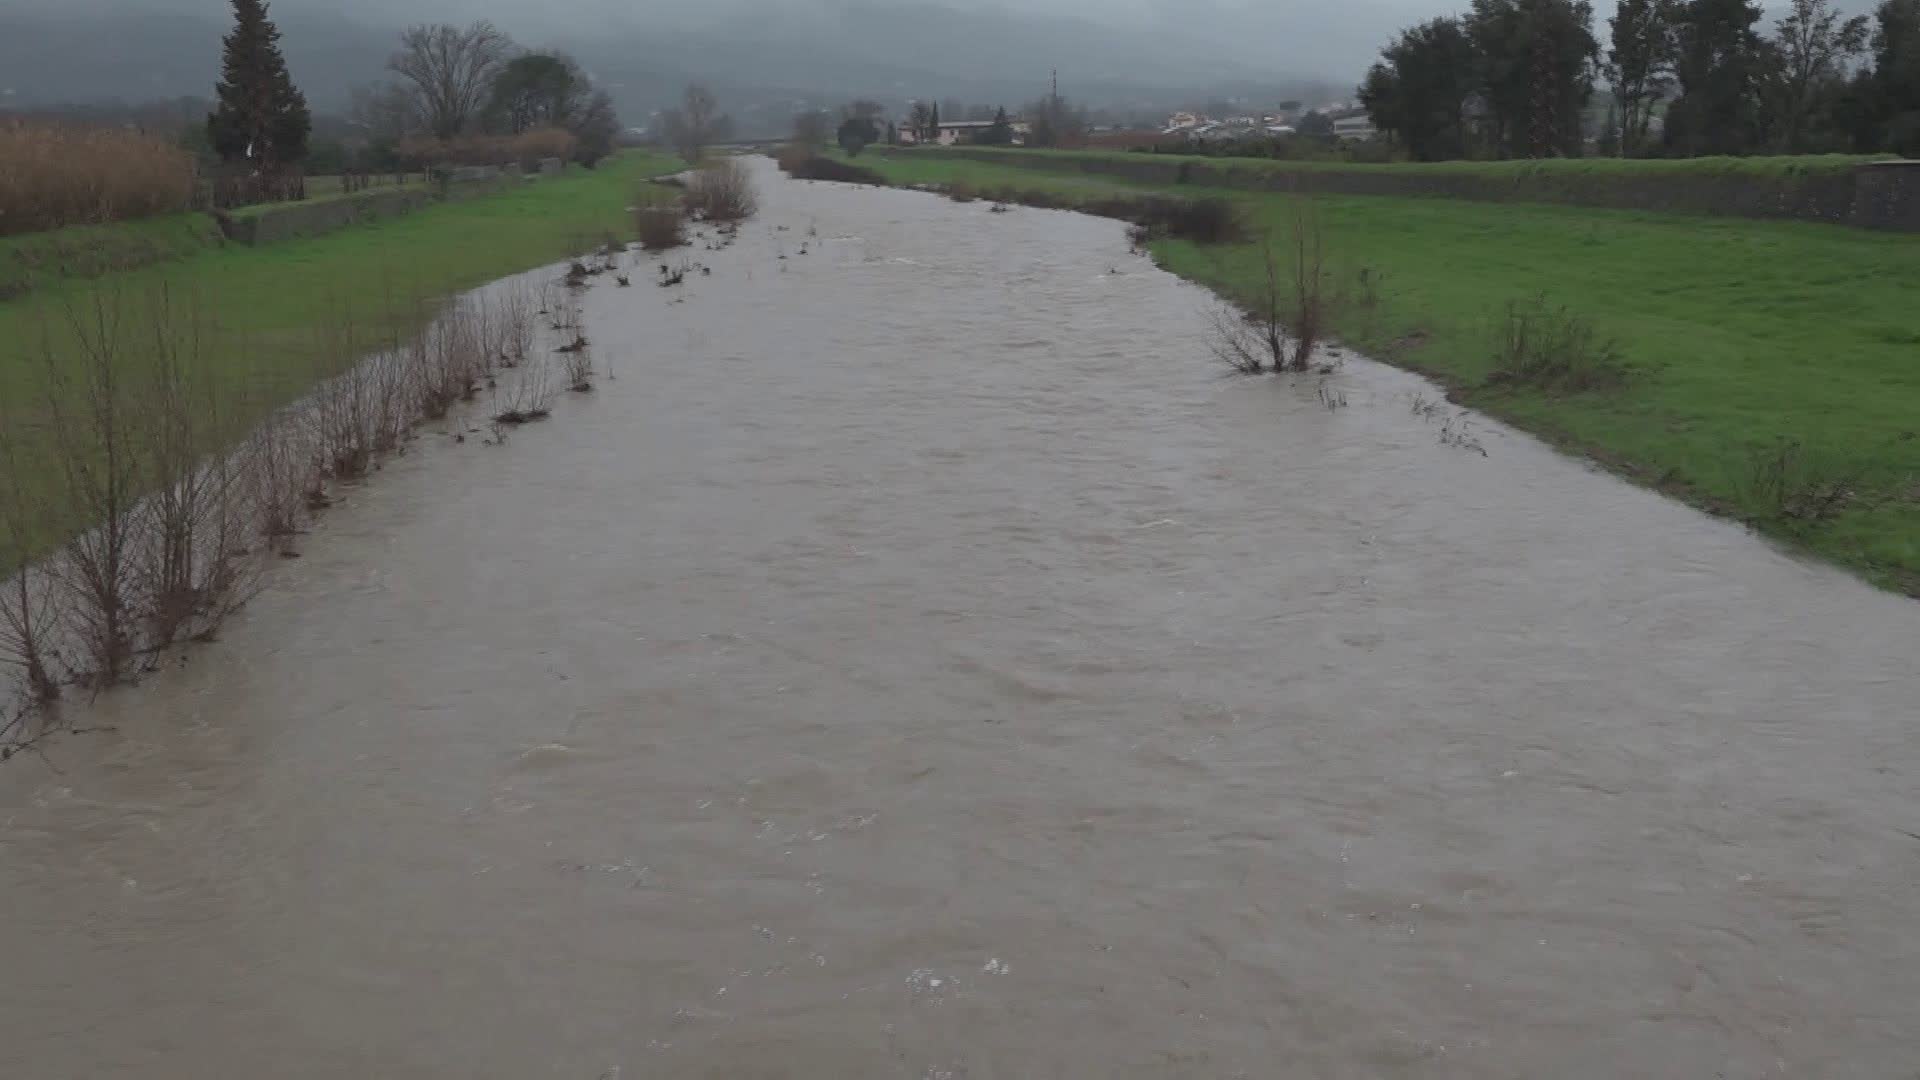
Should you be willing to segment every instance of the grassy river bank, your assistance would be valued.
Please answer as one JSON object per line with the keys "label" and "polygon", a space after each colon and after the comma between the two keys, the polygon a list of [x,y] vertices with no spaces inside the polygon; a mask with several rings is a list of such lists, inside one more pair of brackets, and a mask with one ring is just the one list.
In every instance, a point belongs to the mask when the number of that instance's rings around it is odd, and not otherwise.
{"label": "grassy river bank", "polygon": [[48,427],[48,373],[82,371],[86,340],[108,330],[130,341],[167,323],[194,340],[172,343],[217,408],[220,426],[236,435],[380,343],[400,339],[426,324],[444,298],[495,279],[583,252],[608,238],[632,236],[632,206],[645,178],[683,169],[677,158],[628,152],[591,171],[575,171],[483,197],[435,204],[407,216],[358,225],[330,234],[257,247],[224,242],[209,217],[194,214],[119,225],[91,226],[11,239],[0,250],[16,277],[32,273],[0,307],[0,425],[5,425],[21,488],[0,506],[0,578],[22,555],[55,545],[74,525],[60,515],[20,509],[57,505],[61,479]]}
{"label": "grassy river bank", "polygon": [[[1911,236],[1826,225],[1548,205],[1316,194],[1309,202],[1325,238],[1333,336],[1368,355],[1435,377],[1457,402],[1494,414],[1575,454],[1852,569],[1885,586],[1920,596],[1920,369],[1919,240]],[[932,149],[860,158],[894,185],[932,185],[1017,201],[1026,193],[1065,204],[1144,192],[1230,198],[1244,208],[1252,236],[1271,235],[1276,247],[1289,250],[1296,222],[1295,198],[1286,194],[1154,184],[1061,171],[1058,161],[982,161]],[[1509,304],[1541,304],[1580,319],[1614,346],[1629,376],[1618,388],[1581,392],[1490,381]],[[1257,294],[1266,272],[1257,244],[1206,245],[1162,237],[1150,245],[1155,260],[1171,271],[1243,301]]]}

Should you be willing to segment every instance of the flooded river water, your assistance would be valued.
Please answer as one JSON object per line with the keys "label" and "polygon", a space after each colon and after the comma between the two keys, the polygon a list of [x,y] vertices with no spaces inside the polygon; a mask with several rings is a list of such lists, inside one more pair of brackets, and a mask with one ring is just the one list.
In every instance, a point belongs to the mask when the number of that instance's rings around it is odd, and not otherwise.
{"label": "flooded river water", "polygon": [[69,738],[0,769],[0,1068],[5,1078],[1206,1077],[1911,1077],[1920,1065],[1920,610],[1477,420],[1464,450],[1411,405],[1432,390],[1408,375],[1353,359],[1331,378],[1349,406],[1329,411],[1313,379],[1224,379],[1206,357],[1206,296],[1131,256],[1116,222],[776,179],[760,165],[764,213],[680,289],[595,287],[585,298],[588,333],[618,377],[499,447],[432,437],[343,502],[218,644],[85,713],[115,731]]}

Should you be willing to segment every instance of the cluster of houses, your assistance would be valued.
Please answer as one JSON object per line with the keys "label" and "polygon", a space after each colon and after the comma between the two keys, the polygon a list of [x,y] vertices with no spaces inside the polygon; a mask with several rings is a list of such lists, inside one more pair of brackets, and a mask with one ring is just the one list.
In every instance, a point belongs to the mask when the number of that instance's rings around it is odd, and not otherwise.
{"label": "cluster of houses", "polygon": [[[1165,137],[1176,137],[1204,143],[1229,142],[1255,138],[1273,138],[1296,134],[1298,122],[1304,114],[1294,110],[1261,115],[1238,115],[1216,120],[1197,113],[1184,111],[1172,114],[1161,134]],[[1370,141],[1378,135],[1366,111],[1349,104],[1334,104],[1315,110],[1331,118],[1334,136],[1343,141]]]}
{"label": "cluster of houses", "polygon": [[[1309,110],[1288,108],[1271,113],[1236,115],[1216,120],[1196,111],[1174,112],[1159,131],[1131,126],[1089,129],[1084,135],[1088,144],[1115,147],[1178,145],[1183,142],[1222,143],[1253,139],[1269,139],[1293,135]],[[921,144],[951,146],[976,143],[994,120],[939,120],[930,141],[910,124],[900,124],[896,136],[902,145]],[[1341,141],[1362,142],[1374,140],[1378,134],[1366,110],[1353,103],[1334,103],[1310,110],[1330,119],[1333,136]],[[1010,119],[1011,145],[1026,145],[1033,126],[1025,119]]]}
{"label": "cluster of houses", "polygon": [[[935,137],[930,145],[951,146],[976,142],[981,134],[995,124],[995,120],[947,121],[937,123]],[[1024,145],[1031,130],[1031,124],[1025,120],[1016,119],[1009,121],[1012,134],[1012,145]],[[897,132],[901,145],[917,145],[923,141],[919,133],[912,130],[910,126],[901,126]]]}

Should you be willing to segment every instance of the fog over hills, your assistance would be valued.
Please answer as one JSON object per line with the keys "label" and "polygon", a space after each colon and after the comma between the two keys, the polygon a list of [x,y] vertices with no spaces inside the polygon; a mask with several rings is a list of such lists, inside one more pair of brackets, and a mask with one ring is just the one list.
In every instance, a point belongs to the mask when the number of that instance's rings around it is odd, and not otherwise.
{"label": "fog over hills", "polygon": [[[378,80],[397,29],[409,22],[490,19],[526,46],[568,49],[615,93],[626,115],[638,119],[666,102],[691,78],[702,78],[739,103],[803,98],[833,101],[864,94],[889,99],[931,97],[1014,104],[1039,96],[1055,67],[1069,95],[1091,103],[1159,105],[1175,99],[1238,93],[1263,96],[1289,89],[1323,87],[1335,93],[1354,84],[1382,36],[1403,20],[1389,8],[1254,5],[1228,0],[1118,0],[1109,4],[1056,0],[961,6],[903,0],[720,0],[690,6],[584,0],[561,7],[513,0],[423,0],[395,5],[353,0],[278,0],[272,6],[295,77],[319,107],[338,107],[352,86]],[[216,72],[219,40],[230,14],[221,0],[0,0],[0,92],[11,105],[206,95]]]}
{"label": "fog over hills", "polygon": [[[650,0],[574,0],[561,4],[511,0],[278,0],[272,4],[294,75],[320,110],[340,109],[353,86],[380,80],[397,30],[409,22],[491,20],[526,46],[571,51],[613,93],[627,121],[641,125],[691,78],[709,82],[740,119],[784,113],[800,102],[826,104],[866,95],[892,102],[918,97],[1016,105],[1042,94],[1055,68],[1069,97],[1091,104],[1150,109],[1219,97],[1348,96],[1383,43],[1402,27],[1467,5],[1433,0],[1353,0],[1336,6],[1300,0],[953,0],[706,0],[682,5]],[[206,95],[216,74],[219,41],[230,17],[225,0],[0,0],[0,104],[22,105]],[[1596,3],[1597,32],[1603,35],[1612,4]],[[1868,10],[1872,0],[1847,0],[1847,9]]]}

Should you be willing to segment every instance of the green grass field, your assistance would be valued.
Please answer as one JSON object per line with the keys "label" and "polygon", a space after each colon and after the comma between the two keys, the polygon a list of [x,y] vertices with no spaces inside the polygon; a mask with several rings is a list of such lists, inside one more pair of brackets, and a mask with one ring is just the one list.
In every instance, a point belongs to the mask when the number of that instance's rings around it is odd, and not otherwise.
{"label": "green grass field", "polygon": [[1524,175],[1566,176],[1661,175],[1728,175],[1761,177],[1806,176],[1844,172],[1865,163],[1886,159],[1892,155],[1816,155],[1688,158],[1682,159],[1625,159],[1606,157],[1571,159],[1369,163],[1328,160],[1279,160],[1179,154],[1152,154],[1115,150],[1054,150],[1011,148],[967,147],[965,152],[985,157],[1005,155],[1014,161],[1050,160],[1067,169],[1075,162],[1090,159],[1132,162],[1200,162],[1220,170],[1271,171],[1389,172],[1429,175],[1475,175],[1506,179]]}
{"label": "green grass field", "polygon": [[[676,158],[630,152],[594,169],[545,179],[493,196],[435,205],[417,213],[317,237],[257,248],[221,243],[199,215],[51,234],[9,241],[42,252],[66,248],[81,251],[150,242],[168,244],[167,261],[98,277],[64,273],[59,265],[42,266],[31,292],[0,304],[0,422],[26,433],[24,452],[31,459],[45,455],[42,341],[60,363],[72,359],[78,347],[69,325],[74,314],[88,316],[102,299],[121,310],[127,327],[142,327],[142,313],[163,289],[175,308],[191,307],[209,322],[197,359],[216,381],[237,434],[266,412],[298,396],[339,362],[342,328],[368,344],[422,323],[437,300],[492,280],[582,252],[610,236],[631,237],[630,208],[643,193],[642,179],[681,169]],[[42,548],[59,540],[56,524],[35,531],[30,546]],[[6,541],[0,538],[0,569],[10,565]]]}
{"label": "green grass field", "polygon": [[[391,177],[382,177],[378,183],[361,191],[349,193],[343,190],[342,178],[337,176],[310,177],[306,183],[306,198],[303,203],[329,202],[403,190],[427,191],[430,186],[425,177],[409,175],[402,183],[394,183]],[[262,203],[236,209],[231,212],[235,217],[246,217],[269,213],[277,208],[301,203]]]}
{"label": "green grass field", "polygon": [[[1457,399],[1698,505],[1734,516],[1891,587],[1920,595],[1920,411],[1920,238],[1830,226],[1549,206],[1415,199],[1322,196],[1312,201],[1324,231],[1335,284],[1349,295],[1334,317],[1340,339],[1372,355],[1432,375],[1450,387]],[[1616,341],[1633,375],[1624,389],[1570,395],[1489,387],[1496,321],[1509,302],[1537,297],[1567,308]],[[966,184],[984,192],[1007,187],[1077,197],[1147,190],[1138,185],[920,153],[860,158],[895,184]],[[1263,273],[1255,246],[1206,247],[1161,240],[1153,254],[1167,269],[1228,294],[1251,295]],[[1839,483],[1853,493],[1835,519],[1815,524],[1783,512],[1767,495],[1762,458],[1778,459],[1782,439],[1798,445],[1785,470],[1787,485],[1809,490]],[[1294,214],[1287,196],[1180,187],[1182,195],[1219,194],[1245,205],[1255,229],[1288,243]],[[1359,303],[1361,271],[1378,281],[1376,305]]]}
{"label": "green grass field", "polygon": [[132,266],[177,259],[219,247],[222,237],[212,217],[200,213],[185,213],[124,223],[68,227],[57,231],[0,238],[0,304],[53,281],[69,277],[88,278]]}

